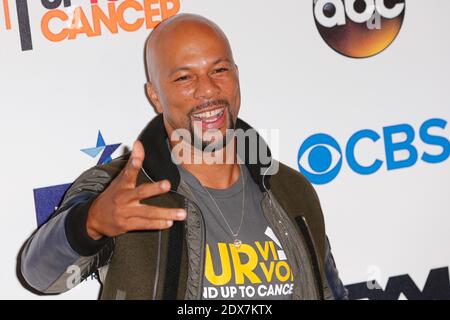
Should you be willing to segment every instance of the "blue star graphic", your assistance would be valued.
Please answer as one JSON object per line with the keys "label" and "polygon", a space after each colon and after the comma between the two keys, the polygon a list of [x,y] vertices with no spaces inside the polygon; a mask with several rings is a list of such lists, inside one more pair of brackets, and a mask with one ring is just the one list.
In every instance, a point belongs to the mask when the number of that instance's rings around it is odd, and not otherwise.
{"label": "blue star graphic", "polygon": [[116,144],[112,144],[106,145],[102,135],[100,131],[99,130],[98,135],[96,147],[83,149],[80,150],[93,158],[98,157],[96,156],[102,152],[102,153],[98,162],[97,165],[102,164],[106,164],[113,160],[111,156],[114,152],[121,144],[122,143]]}

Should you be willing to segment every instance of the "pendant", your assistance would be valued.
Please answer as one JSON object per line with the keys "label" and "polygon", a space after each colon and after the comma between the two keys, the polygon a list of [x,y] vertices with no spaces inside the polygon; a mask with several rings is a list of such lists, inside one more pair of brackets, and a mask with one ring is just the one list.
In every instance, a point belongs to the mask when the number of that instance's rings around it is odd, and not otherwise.
{"label": "pendant", "polygon": [[241,247],[242,243],[242,242],[241,240],[236,238],[234,241],[234,245],[236,249],[239,249]]}

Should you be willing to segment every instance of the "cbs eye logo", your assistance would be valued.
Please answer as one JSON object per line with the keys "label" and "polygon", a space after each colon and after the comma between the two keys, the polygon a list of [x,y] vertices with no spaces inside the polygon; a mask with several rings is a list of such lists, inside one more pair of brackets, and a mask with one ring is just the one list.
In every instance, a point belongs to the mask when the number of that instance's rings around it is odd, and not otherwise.
{"label": "cbs eye logo", "polygon": [[315,22],[320,34],[324,40],[332,49],[345,56],[355,58],[365,58],[373,56],[381,52],[385,49],[394,41],[400,30],[404,19],[405,9],[405,0],[313,0],[313,7]]}
{"label": "cbs eye logo", "polygon": [[342,166],[342,152],[338,143],[335,139],[328,135],[320,133],[312,136],[305,140],[298,152],[297,161],[301,173],[311,182],[315,184],[325,184],[333,180],[338,174]]}

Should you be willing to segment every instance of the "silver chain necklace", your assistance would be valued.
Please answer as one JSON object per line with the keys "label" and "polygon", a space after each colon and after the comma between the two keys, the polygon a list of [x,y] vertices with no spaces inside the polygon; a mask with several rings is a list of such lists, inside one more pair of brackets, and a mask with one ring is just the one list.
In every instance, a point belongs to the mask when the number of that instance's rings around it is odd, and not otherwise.
{"label": "silver chain necklace", "polygon": [[234,245],[238,250],[242,244],[242,242],[239,238],[239,233],[243,223],[243,220],[245,212],[244,210],[245,204],[245,180],[243,174],[243,172],[240,165],[239,166],[242,182],[242,204],[241,219],[237,232],[234,232],[229,224],[222,211],[219,207],[217,203],[208,190],[200,182],[200,184],[209,196],[218,210],[226,224],[228,228],[234,239]]}

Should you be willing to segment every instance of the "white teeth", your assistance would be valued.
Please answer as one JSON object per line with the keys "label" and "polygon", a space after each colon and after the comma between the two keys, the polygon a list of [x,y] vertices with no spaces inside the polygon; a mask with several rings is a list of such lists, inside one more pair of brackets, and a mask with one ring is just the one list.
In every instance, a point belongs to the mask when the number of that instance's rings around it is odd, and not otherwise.
{"label": "white teeth", "polygon": [[223,112],[224,112],[224,108],[219,108],[221,109],[216,109],[211,111],[207,111],[205,112],[193,115],[196,118],[205,119],[213,117],[218,117],[222,116]]}

